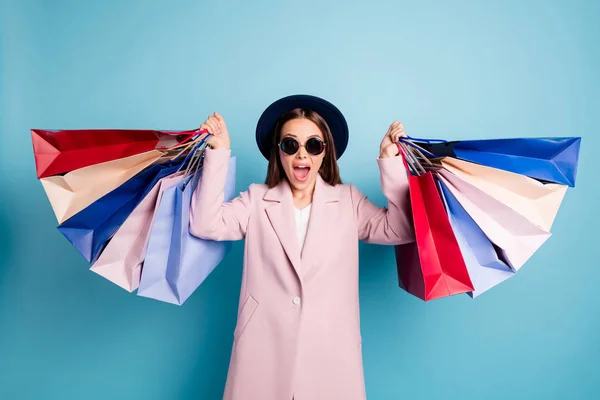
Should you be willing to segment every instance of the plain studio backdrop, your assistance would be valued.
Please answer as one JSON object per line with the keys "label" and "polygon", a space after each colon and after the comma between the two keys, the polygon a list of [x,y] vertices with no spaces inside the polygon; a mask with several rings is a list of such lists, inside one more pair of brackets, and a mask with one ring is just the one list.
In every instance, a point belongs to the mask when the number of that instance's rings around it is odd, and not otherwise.
{"label": "plain studio backdrop", "polygon": [[29,129],[121,128],[192,129],[216,110],[228,120],[237,164],[237,192],[265,179],[266,163],[255,146],[254,128],[262,110],[275,99],[303,92],[328,98],[346,114],[350,129],[350,144],[340,163],[343,181],[354,183],[379,205],[384,205],[376,162],[381,138],[394,118],[400,120],[412,136],[451,139],[559,136],[583,136],[577,185],[567,193],[549,239],[517,275],[473,301],[466,294],[425,303],[398,288],[393,248],[361,244],[360,289],[365,371],[368,399],[592,399],[600,389],[598,362],[600,357],[599,236],[597,163],[600,78],[600,2],[594,1],[229,1],[6,1],[0,6],[0,112],[2,193],[0,200],[0,399],[219,399],[223,392],[233,337],[241,277],[243,242],[236,242],[230,254],[181,308],[130,294],[89,270],[85,260],[56,229],[57,222],[36,174]]}

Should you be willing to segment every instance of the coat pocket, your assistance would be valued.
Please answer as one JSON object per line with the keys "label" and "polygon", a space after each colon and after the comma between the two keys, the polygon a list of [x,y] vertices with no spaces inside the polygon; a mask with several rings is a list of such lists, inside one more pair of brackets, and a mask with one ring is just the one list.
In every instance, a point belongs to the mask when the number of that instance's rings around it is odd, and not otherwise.
{"label": "coat pocket", "polygon": [[234,344],[238,341],[242,335],[247,325],[255,311],[258,305],[258,302],[250,294],[245,301],[243,305],[237,320],[236,327],[234,331]]}

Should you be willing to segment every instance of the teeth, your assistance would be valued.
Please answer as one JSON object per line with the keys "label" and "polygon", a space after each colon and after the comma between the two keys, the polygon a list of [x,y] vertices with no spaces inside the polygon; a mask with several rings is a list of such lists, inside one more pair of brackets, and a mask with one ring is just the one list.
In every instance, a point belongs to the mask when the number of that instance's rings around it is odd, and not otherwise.
{"label": "teeth", "polygon": [[298,168],[305,169],[309,167],[306,166],[298,166],[294,168]]}

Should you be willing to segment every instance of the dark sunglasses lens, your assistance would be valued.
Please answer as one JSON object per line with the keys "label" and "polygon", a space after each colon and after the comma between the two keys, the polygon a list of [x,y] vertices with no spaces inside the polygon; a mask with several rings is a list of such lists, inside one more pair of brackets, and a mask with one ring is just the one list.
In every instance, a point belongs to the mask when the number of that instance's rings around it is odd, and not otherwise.
{"label": "dark sunglasses lens", "polygon": [[314,155],[318,155],[323,151],[324,147],[324,145],[322,141],[316,138],[310,138],[306,143],[306,151],[310,154]]}
{"label": "dark sunglasses lens", "polygon": [[299,144],[295,139],[291,138],[287,137],[289,138],[284,138],[281,143],[281,150],[286,154],[291,155],[295,154],[298,150],[299,146]]}

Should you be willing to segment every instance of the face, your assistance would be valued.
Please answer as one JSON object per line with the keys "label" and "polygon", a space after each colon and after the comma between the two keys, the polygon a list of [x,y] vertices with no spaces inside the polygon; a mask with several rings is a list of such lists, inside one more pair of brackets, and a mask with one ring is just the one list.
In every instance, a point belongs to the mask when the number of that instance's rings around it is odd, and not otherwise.
{"label": "face", "polygon": [[[292,187],[297,190],[301,190],[309,188],[315,183],[317,175],[321,167],[326,152],[323,150],[319,155],[313,155],[308,152],[305,147],[310,138],[319,138],[324,141],[322,133],[316,124],[310,120],[302,118],[287,121],[282,127],[280,139],[280,143],[286,138],[294,138],[299,144],[297,152],[292,155],[288,155],[279,148],[279,155],[283,168]],[[312,150],[310,144],[314,144],[309,142],[309,150]]]}

